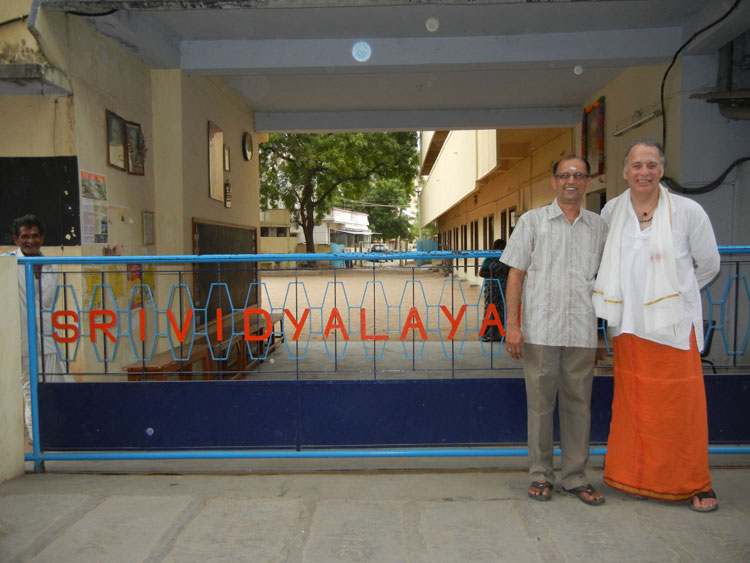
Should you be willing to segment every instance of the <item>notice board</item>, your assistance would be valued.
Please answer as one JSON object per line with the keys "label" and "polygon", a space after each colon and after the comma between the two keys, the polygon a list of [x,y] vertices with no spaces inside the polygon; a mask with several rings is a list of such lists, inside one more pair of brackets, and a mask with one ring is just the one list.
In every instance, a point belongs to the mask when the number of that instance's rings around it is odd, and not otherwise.
{"label": "notice board", "polygon": [[[208,302],[211,283],[226,283],[234,309],[241,309],[246,306],[246,298],[248,307],[260,306],[257,287],[250,285],[259,281],[256,262],[231,262],[229,263],[208,263],[196,264],[194,270],[194,300],[197,308],[202,308],[208,304],[208,311],[211,312],[220,307],[225,315],[230,311],[225,292],[214,290]],[[207,221],[193,218],[193,252],[198,255],[213,254],[257,254],[257,230],[253,228]],[[198,318],[198,322],[204,322],[204,319]],[[213,313],[209,313],[209,318],[213,318]]]}

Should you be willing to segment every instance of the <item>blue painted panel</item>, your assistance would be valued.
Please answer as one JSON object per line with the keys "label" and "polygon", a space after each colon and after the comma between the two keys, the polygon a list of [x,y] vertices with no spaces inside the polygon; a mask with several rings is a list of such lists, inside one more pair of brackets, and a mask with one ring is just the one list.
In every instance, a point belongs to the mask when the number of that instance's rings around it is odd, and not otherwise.
{"label": "blue painted panel", "polygon": [[295,447],[297,439],[297,389],[291,385],[277,385],[272,382],[231,382],[227,381],[197,382],[46,383],[39,384],[41,444],[45,450],[97,449],[163,449],[265,447]]}
{"label": "blue painted panel", "polygon": [[414,380],[315,382],[304,386],[302,392],[302,440],[304,444],[319,447],[349,445],[353,446],[422,445],[459,445],[524,442],[526,432],[526,411],[523,382],[519,379],[485,379],[479,380]]}
{"label": "blue painted panel", "polygon": [[[235,382],[200,382],[44,383],[39,385],[41,443],[44,450],[66,450],[288,448],[301,448],[326,447],[460,446],[526,443],[526,406],[523,379],[497,379],[425,380]],[[711,443],[750,443],[750,430],[745,413],[750,402],[750,375],[714,376],[706,378]],[[612,377],[595,377],[592,398],[591,444],[606,444],[611,414]]]}
{"label": "blue painted panel", "polygon": [[739,375],[714,375],[705,377],[708,412],[709,442],[716,444],[745,444],[750,443],[750,417],[747,412],[750,408],[750,375],[746,374]]}

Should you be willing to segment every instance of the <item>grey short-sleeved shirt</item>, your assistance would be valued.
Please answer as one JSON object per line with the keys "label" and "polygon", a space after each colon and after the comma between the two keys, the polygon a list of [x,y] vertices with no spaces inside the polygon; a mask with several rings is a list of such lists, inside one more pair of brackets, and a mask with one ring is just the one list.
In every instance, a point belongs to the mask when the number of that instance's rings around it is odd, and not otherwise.
{"label": "grey short-sleeved shirt", "polygon": [[582,208],[573,225],[569,223],[556,200],[549,205],[527,212],[521,216],[500,259],[511,267],[527,272],[522,301],[522,327],[525,342],[540,345],[594,348],[597,344],[597,321],[592,302],[593,287],[605,242],[607,225],[599,215]]}

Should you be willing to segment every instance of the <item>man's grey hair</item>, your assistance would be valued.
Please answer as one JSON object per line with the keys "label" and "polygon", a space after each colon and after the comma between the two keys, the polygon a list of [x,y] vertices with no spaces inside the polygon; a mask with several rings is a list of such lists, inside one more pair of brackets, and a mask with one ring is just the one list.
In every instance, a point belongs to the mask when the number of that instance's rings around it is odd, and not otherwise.
{"label": "man's grey hair", "polygon": [[665,165],[665,157],[662,145],[657,141],[653,139],[649,138],[641,138],[632,142],[627,148],[624,155],[623,164],[623,169],[627,168],[628,161],[630,153],[633,147],[637,145],[643,145],[657,148],[659,153],[661,165],[663,169]]}

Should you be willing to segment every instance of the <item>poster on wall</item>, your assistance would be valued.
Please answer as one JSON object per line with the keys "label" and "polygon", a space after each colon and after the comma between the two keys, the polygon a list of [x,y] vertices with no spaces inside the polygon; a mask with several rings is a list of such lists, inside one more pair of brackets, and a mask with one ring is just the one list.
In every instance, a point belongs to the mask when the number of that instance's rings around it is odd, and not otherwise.
{"label": "poster on wall", "polygon": [[87,244],[108,244],[108,210],[107,199],[106,176],[81,169],[80,173],[81,189],[81,207],[82,243]]}
{"label": "poster on wall", "polygon": [[106,180],[106,176],[83,170],[80,171],[81,189],[81,196],[85,198],[101,200],[107,200]]}

